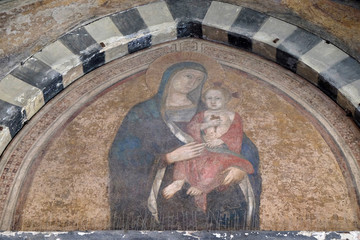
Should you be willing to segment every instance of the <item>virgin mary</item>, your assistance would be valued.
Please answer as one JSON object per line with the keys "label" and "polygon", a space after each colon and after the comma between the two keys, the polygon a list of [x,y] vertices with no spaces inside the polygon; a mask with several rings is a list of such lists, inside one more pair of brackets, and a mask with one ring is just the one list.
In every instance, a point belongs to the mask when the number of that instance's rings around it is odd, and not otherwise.
{"label": "virgin mary", "polygon": [[[110,182],[109,197],[112,229],[157,230],[176,230],[237,229],[258,229],[258,215],[259,201],[261,189],[261,181],[258,171],[259,158],[256,146],[244,134],[241,153],[253,166],[255,173],[244,176],[243,171],[235,167],[229,167],[225,177],[228,186],[225,191],[214,190],[208,194],[208,209],[206,213],[197,208],[193,203],[193,197],[186,194],[186,187],[176,193],[171,199],[165,198],[161,195],[162,190],[172,181],[174,162],[185,161],[199,156],[204,149],[204,145],[195,143],[191,136],[186,133],[186,125],[196,113],[202,110],[200,98],[203,87],[209,77],[209,61],[214,66],[218,66],[216,62],[200,54],[194,54],[174,53],[160,59],[150,66],[149,70],[158,63],[167,59],[177,59],[177,63],[171,64],[163,73],[156,95],[147,101],[138,104],[131,108],[124,119],[116,135],[109,153]],[[207,65],[207,70],[204,66],[205,61]]]}

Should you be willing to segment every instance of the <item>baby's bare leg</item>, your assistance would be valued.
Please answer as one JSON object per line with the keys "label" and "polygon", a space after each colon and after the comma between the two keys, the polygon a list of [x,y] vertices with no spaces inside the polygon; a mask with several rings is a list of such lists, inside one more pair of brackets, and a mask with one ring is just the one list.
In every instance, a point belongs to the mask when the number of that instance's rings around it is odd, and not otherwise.
{"label": "baby's bare leg", "polygon": [[187,192],[188,195],[194,196],[201,195],[203,192],[199,189],[195,187],[190,187]]}
{"label": "baby's bare leg", "polygon": [[166,187],[164,189],[162,193],[165,199],[169,199],[173,197],[175,193],[181,189],[184,184],[185,180],[176,180]]}

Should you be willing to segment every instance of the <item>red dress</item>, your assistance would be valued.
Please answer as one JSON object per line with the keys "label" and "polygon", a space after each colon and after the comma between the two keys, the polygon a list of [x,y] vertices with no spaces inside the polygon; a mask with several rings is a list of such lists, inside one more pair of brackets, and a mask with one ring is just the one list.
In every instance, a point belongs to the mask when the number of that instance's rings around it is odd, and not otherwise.
{"label": "red dress", "polygon": [[[179,180],[185,180],[193,187],[197,188],[204,193],[195,197],[195,201],[198,207],[199,207],[206,212],[206,195],[213,190],[221,185],[223,178],[221,178],[221,172],[229,167],[234,166],[238,167],[249,174],[253,174],[254,170],[252,164],[248,161],[232,154],[212,152],[205,150],[200,156],[187,161],[179,162],[175,163],[174,170],[174,181]],[[225,143],[229,150],[235,153],[240,153],[241,149],[243,133],[241,117],[236,112],[234,119],[228,131],[219,138]],[[204,142],[201,137],[200,125],[204,120],[204,112],[201,112],[194,116],[187,126],[187,131],[193,138],[196,142],[200,143]]]}

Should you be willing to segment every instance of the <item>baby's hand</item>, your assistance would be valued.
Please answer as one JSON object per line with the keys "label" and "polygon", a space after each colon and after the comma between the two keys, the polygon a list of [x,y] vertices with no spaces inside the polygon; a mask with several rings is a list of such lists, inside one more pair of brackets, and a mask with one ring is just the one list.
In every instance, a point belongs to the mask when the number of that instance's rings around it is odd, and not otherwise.
{"label": "baby's hand", "polygon": [[213,148],[218,146],[224,143],[221,139],[215,139],[213,140],[212,140],[206,143],[206,146],[210,148]]}
{"label": "baby's hand", "polygon": [[211,121],[207,122],[207,127],[216,127],[220,125],[221,124],[221,120],[219,119],[215,119],[213,120],[209,120]]}
{"label": "baby's hand", "polygon": [[215,119],[217,120],[210,120],[207,122],[205,122],[200,125],[200,129],[203,130],[205,130],[212,127],[217,127],[221,124],[221,120],[219,119]]}

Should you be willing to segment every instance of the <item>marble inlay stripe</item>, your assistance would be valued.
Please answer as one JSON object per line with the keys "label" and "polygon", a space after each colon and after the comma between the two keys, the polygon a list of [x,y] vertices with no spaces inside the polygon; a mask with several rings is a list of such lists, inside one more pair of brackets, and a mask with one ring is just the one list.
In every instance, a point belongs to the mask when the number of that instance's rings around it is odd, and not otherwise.
{"label": "marble inlay stripe", "polygon": [[259,30],[264,23],[269,17],[269,16],[259,12],[253,10],[248,8],[242,8],[241,12],[240,13],[231,27],[230,31],[242,35],[246,36],[250,38],[254,36]]}
{"label": "marble inlay stripe", "polygon": [[360,103],[359,105],[356,109],[354,115],[355,122],[356,122],[359,127],[360,125]]}
{"label": "marble inlay stripe", "polygon": [[149,28],[153,26],[159,25],[161,24],[170,22],[171,23],[175,23],[173,18],[165,2],[158,2],[156,3],[152,3],[147,5],[141,6],[137,8],[141,16],[146,24]]}
{"label": "marble inlay stripe", "polygon": [[116,26],[123,35],[126,36],[132,37],[133,34],[138,32],[141,30],[148,32],[147,26],[146,25],[144,21],[141,17],[139,12],[138,9],[134,8],[123,12],[112,15],[110,17]]}
{"label": "marble inlay stripe", "polygon": [[273,61],[276,61],[276,50],[279,45],[297,29],[297,27],[283,21],[270,17],[263,25],[257,33],[253,37],[253,52],[263,56]]}
{"label": "marble inlay stripe", "polygon": [[166,0],[167,5],[168,4],[170,12],[172,13],[173,19],[186,19],[190,21],[202,21],[204,18],[212,2],[213,1],[205,0],[199,0],[195,1],[191,0]]}
{"label": "marble inlay stripe", "polygon": [[159,2],[137,7],[140,14],[151,33],[152,37],[152,45],[176,39],[177,37],[176,24],[165,2]]}
{"label": "marble inlay stripe", "polygon": [[328,69],[320,73],[321,76],[323,80],[331,82],[336,88],[340,88],[348,84],[350,84],[360,79],[360,63],[358,62],[354,59],[350,57],[348,57],[335,64]]}
{"label": "marble inlay stripe", "polygon": [[105,62],[105,57],[104,53],[99,51],[103,48],[91,37],[91,35],[82,27],[71,32],[60,38],[60,41],[75,54],[80,56],[80,58],[83,63],[83,70],[85,74],[96,68],[104,64]]}
{"label": "marble inlay stripe", "polygon": [[12,139],[9,128],[3,125],[0,125],[0,157],[1,155],[1,154],[9,143],[10,143],[11,139]]}
{"label": "marble inlay stripe", "polygon": [[128,40],[124,37],[117,27],[111,19],[110,17],[105,17],[85,26],[86,31],[91,35],[93,39],[102,46],[105,53],[105,62],[108,62],[125,55],[128,53],[127,44]]}
{"label": "marble inlay stripe", "polygon": [[237,18],[242,7],[238,6],[235,6],[230,4],[213,1],[203,21],[203,25],[205,25],[225,30],[229,30],[234,22]]}
{"label": "marble inlay stripe", "polygon": [[217,2],[213,1],[204,19],[202,25],[203,37],[206,39],[210,39],[215,40],[226,43],[228,42],[228,31],[236,19],[242,7],[225,3]]}
{"label": "marble inlay stripe", "polygon": [[173,18],[177,23],[177,38],[188,37],[195,37],[202,38],[203,35],[202,30],[202,22],[212,2],[208,0],[199,0],[195,1],[191,0],[165,0],[168,5],[169,9],[172,14]]}
{"label": "marble inlay stripe", "polygon": [[15,69],[11,74],[17,78],[22,80],[42,90],[44,97],[45,102],[47,102],[58,93],[63,89],[62,79],[62,75],[48,66],[48,65],[39,60],[35,58],[31,58],[22,65]]}
{"label": "marble inlay stripe", "polygon": [[348,57],[348,55],[333,45],[329,44],[322,40],[322,41],[302,56],[300,57],[297,69],[297,74],[301,75],[316,85],[317,85],[318,81],[318,77],[319,73],[324,71],[332,66],[337,63]]}
{"label": "marble inlay stripe", "polygon": [[349,110],[353,114],[355,113],[355,109],[359,106],[360,106],[360,76],[359,79],[338,89],[338,93],[337,100],[340,106]]}
{"label": "marble inlay stripe", "polygon": [[91,52],[95,52],[100,50],[101,48],[100,46],[83,27],[82,27],[71,32],[60,38],[60,41],[75,54],[80,55],[90,54]]}
{"label": "marble inlay stripe", "polygon": [[198,38],[202,38],[203,37],[202,26],[201,22],[195,21],[180,21],[177,25],[177,38],[194,37]]}
{"label": "marble inlay stripe", "polygon": [[88,32],[95,41],[99,43],[103,42],[105,45],[109,43],[110,42],[118,40],[119,38],[123,36],[116,26],[109,17],[105,17],[85,26],[86,31]]}
{"label": "marble inlay stripe", "polygon": [[242,48],[246,50],[252,50],[252,38],[259,30],[263,24],[269,17],[266,15],[258,12],[251,9],[246,8],[242,8],[242,9],[231,27],[229,31],[229,44]]}
{"label": "marble inlay stripe", "polygon": [[281,43],[277,50],[276,59],[277,63],[290,70],[296,73],[297,63],[299,58],[319,43],[321,39],[313,34],[301,29],[297,28],[292,34]]}
{"label": "marble inlay stripe", "polygon": [[63,75],[63,83],[64,87],[65,87],[75,80],[83,75],[83,71],[76,71],[77,68],[82,67],[82,63],[79,56],[74,54],[60,41],[56,41],[43,49],[39,52],[34,55],[35,58],[40,60],[45,63],[53,69]]}
{"label": "marble inlay stripe", "polygon": [[151,46],[152,38],[152,36],[150,34],[145,36],[134,40],[128,43],[128,51],[129,53],[133,53],[140,50],[147,48]]}
{"label": "marble inlay stripe", "polygon": [[35,57],[48,65],[58,72],[62,74],[64,74],[68,71],[73,67],[79,64],[81,64],[81,62],[78,55],[73,54],[70,50],[59,41],[56,41],[43,49],[39,52],[34,55],[34,57]]}
{"label": "marble inlay stripe", "polygon": [[9,75],[0,81],[0,99],[4,101],[23,108],[25,109],[28,121],[45,103],[42,91],[39,89],[11,75]]}
{"label": "marble inlay stripe", "polygon": [[21,129],[26,119],[26,114],[21,107],[13,105],[13,104],[0,100],[0,126],[6,126],[9,130],[12,138],[13,137],[14,137],[17,132]]}
{"label": "marble inlay stripe", "polygon": [[[360,63],[350,57],[348,57],[337,63],[328,69],[324,71],[319,74],[319,80],[318,84],[319,88],[325,92],[329,96],[336,102],[339,89],[347,85],[351,88],[357,86],[353,85],[348,85],[360,79]],[[342,90],[345,91],[346,87]],[[349,99],[350,103],[352,101]],[[357,104],[359,103],[354,103]]]}

